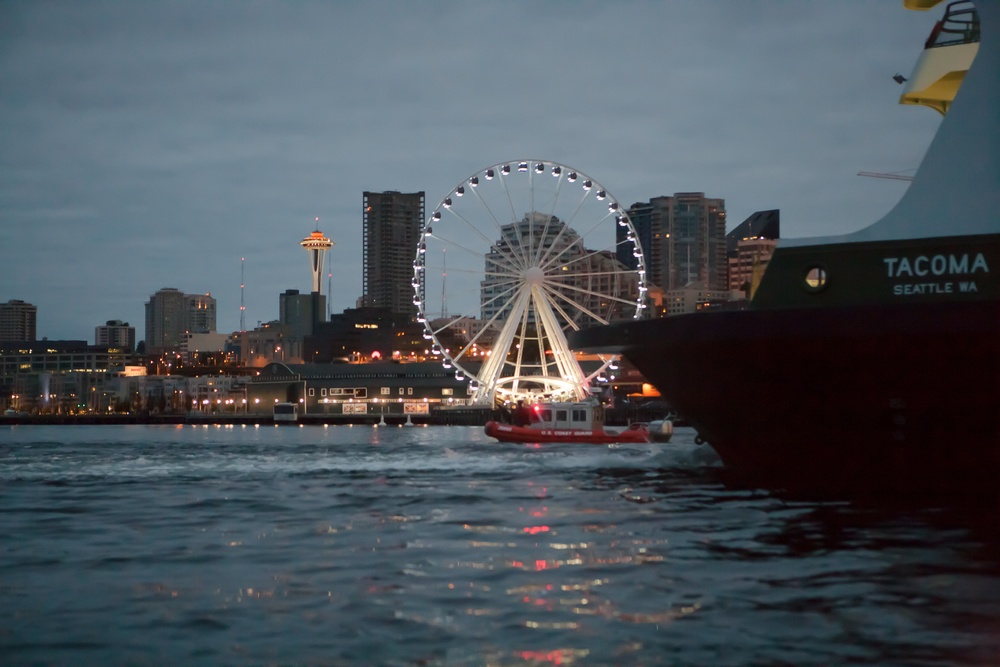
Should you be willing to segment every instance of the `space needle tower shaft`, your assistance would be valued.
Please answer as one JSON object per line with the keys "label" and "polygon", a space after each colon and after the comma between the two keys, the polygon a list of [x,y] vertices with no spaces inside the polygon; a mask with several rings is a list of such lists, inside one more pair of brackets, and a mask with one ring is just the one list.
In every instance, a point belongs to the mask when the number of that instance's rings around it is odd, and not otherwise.
{"label": "space needle tower shaft", "polygon": [[[321,293],[321,284],[325,252],[331,248],[334,244],[331,240],[324,235],[317,229],[299,243],[308,252],[312,277],[312,292],[317,293]],[[318,217],[316,220],[318,226]]]}

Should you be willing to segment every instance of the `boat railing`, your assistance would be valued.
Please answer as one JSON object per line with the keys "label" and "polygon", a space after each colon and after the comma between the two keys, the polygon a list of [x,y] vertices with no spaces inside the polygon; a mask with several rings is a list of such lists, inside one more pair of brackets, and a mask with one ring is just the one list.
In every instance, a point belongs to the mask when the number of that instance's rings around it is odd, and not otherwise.
{"label": "boat railing", "polygon": [[935,26],[925,44],[925,49],[973,43],[978,43],[980,39],[980,23],[977,11],[970,0],[957,0],[947,5],[945,15]]}

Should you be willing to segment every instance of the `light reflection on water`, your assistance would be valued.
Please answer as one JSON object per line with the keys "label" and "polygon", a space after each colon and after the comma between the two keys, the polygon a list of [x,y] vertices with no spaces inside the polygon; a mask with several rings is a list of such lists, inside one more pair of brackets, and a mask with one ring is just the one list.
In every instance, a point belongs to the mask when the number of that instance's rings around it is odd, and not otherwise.
{"label": "light reflection on water", "polygon": [[1000,653],[1000,569],[994,546],[941,510],[906,511],[784,500],[760,491],[726,488],[710,451],[693,445],[693,434],[681,429],[670,445],[528,447],[490,443],[477,428],[412,428],[19,427],[0,432],[0,662],[122,664],[583,664],[865,664],[990,665]]}

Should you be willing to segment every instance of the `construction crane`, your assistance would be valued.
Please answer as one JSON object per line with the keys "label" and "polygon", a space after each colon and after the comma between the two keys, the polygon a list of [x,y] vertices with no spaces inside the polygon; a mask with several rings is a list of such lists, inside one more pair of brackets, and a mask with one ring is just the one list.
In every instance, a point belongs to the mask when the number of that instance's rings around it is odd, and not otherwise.
{"label": "construction crane", "polygon": [[896,173],[887,173],[863,171],[859,171],[857,175],[861,176],[886,179],[909,181],[913,181],[913,176]]}

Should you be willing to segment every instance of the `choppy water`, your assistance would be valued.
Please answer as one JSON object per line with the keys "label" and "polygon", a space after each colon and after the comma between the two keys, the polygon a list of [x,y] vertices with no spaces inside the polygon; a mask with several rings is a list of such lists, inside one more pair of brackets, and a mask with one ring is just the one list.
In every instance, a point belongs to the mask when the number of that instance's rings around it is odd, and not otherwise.
{"label": "choppy water", "polygon": [[987,534],[971,529],[943,510],[904,511],[854,507],[850,504],[797,502],[723,485],[711,450],[693,445],[693,433],[681,429],[670,444],[612,447],[500,445],[487,440],[478,428],[25,426],[0,430],[0,664],[607,665],[991,665],[1000,663],[1000,559]]}

